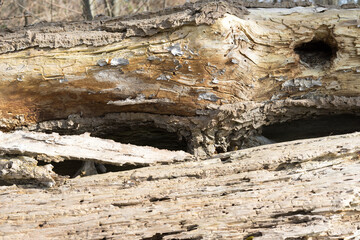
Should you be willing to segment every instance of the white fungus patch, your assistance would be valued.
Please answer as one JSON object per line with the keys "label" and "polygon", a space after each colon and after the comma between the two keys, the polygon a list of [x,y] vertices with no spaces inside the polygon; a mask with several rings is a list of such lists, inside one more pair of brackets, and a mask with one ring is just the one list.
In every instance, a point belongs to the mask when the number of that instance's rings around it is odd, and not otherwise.
{"label": "white fungus patch", "polygon": [[319,78],[316,80],[309,78],[296,78],[294,79],[288,80],[283,83],[282,86],[282,90],[287,89],[294,87],[298,88],[301,91],[303,91],[312,87],[317,86],[322,86],[321,78]]}
{"label": "white fungus patch", "polygon": [[200,93],[198,99],[199,100],[206,100],[210,101],[215,102],[219,99],[221,99],[213,93],[211,92],[207,92],[205,93]]}
{"label": "white fungus patch", "polygon": [[212,80],[213,85],[214,84],[218,84],[219,82],[219,81],[215,76]]}
{"label": "white fungus patch", "polygon": [[181,56],[185,53],[181,50],[181,48],[179,44],[174,44],[176,45],[173,45],[169,47],[168,48],[169,52],[174,56]]}
{"label": "white fungus patch", "polygon": [[98,64],[101,68],[102,67],[107,65],[107,60],[103,59],[101,59],[97,61],[97,66]]}
{"label": "white fungus patch", "polygon": [[128,59],[120,58],[114,58],[110,61],[110,65],[115,66],[119,66],[117,65],[124,66],[129,64],[129,63]]}
{"label": "white fungus patch", "polygon": [[236,64],[240,63],[239,62],[237,59],[233,58],[231,59],[231,63]]}
{"label": "white fungus patch", "polygon": [[171,76],[169,75],[162,74],[155,80],[159,80],[168,81],[171,79]]}

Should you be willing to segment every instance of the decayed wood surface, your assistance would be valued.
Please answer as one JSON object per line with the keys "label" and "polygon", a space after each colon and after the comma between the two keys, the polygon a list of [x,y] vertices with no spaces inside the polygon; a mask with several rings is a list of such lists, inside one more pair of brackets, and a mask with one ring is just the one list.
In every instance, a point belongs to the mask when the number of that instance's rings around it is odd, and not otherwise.
{"label": "decayed wood surface", "polygon": [[1,215],[0,220],[0,234],[5,239],[177,239],[244,239],[251,236],[257,239],[357,239],[359,235],[360,220],[359,207],[360,202],[358,185],[360,169],[360,133],[298,141],[264,146],[218,155],[204,161],[196,161],[163,166],[154,166],[123,172],[110,173],[69,180],[64,184],[50,189],[32,188],[17,186],[4,186],[0,188]]}
{"label": "decayed wood surface", "polygon": [[[299,97],[310,98],[309,93],[320,97],[326,95],[349,97],[359,95],[359,85],[358,81],[360,64],[359,51],[359,9],[330,9],[304,8],[282,9],[252,9],[246,10],[224,3],[200,8],[202,15],[187,11],[171,13],[156,18],[133,20],[101,20],[88,23],[65,23],[31,27],[18,33],[6,33],[0,43],[1,117],[2,127],[6,129],[22,124],[62,118],[66,118],[71,114],[81,114],[85,116],[98,116],[110,112],[141,112],[195,116],[209,104],[221,105],[247,101],[265,101]],[[310,67],[301,61],[294,49],[297,45],[311,41],[317,39],[327,41],[337,49],[336,55],[326,67]],[[215,7],[219,7],[218,14],[211,13]],[[188,20],[176,21],[181,17]]]}
{"label": "decayed wood surface", "polygon": [[137,146],[129,144],[123,144],[109,140],[92,137],[87,134],[68,136],[61,136],[56,133],[49,134],[33,132],[17,131],[11,133],[0,133],[0,153],[7,155],[20,155],[32,157],[39,157],[43,160],[52,161],[74,160],[93,161],[100,163],[109,164],[120,166],[127,164],[145,166],[157,163],[160,164],[168,164],[180,161],[185,161],[186,158],[191,158],[191,155],[182,151],[171,151],[159,149],[151,147],[141,146]]}
{"label": "decayed wood surface", "polygon": [[[7,131],[17,128],[52,120],[65,120],[74,115],[86,118],[94,118],[113,113],[132,113],[146,114],[165,126],[169,114],[177,119],[171,130],[178,132],[190,142],[190,150],[199,156],[216,154],[216,148],[226,151],[246,146],[244,138],[253,134],[262,126],[306,116],[337,113],[358,113],[360,104],[359,89],[360,54],[359,49],[359,9],[334,9],[318,7],[270,8],[245,8],[245,3],[229,1],[205,1],[166,10],[156,14],[143,14],[131,17],[110,19],[101,19],[89,22],[49,23],[1,33],[0,44],[0,128]],[[327,43],[332,55],[328,61],[316,61],[323,54],[308,53],[312,61],[305,63],[294,49],[298,46],[313,40]],[[130,117],[124,122],[132,122]]]}
{"label": "decayed wood surface", "polygon": [[[86,132],[116,130],[116,126],[143,124],[165,129],[186,139],[195,156],[209,156],[201,161],[175,163],[175,157],[184,160],[190,155],[142,147],[126,146],[110,141],[81,136],[64,136],[22,132],[0,133],[1,148],[0,173],[3,179],[26,180],[18,185],[0,187],[0,236],[6,239],[208,239],[305,239],[358,238],[360,226],[358,190],[360,141],[359,133],[340,136],[269,145],[238,151],[230,150],[262,144],[261,127],[269,124],[325,114],[359,114],[360,100],[359,94],[360,46],[359,9],[331,9],[315,7],[282,9],[245,8],[242,3],[230,1],[206,1],[164,11],[154,17],[148,13],[129,18],[101,19],[89,22],[51,23],[0,33],[0,130],[7,131],[18,129],[75,134]],[[134,170],[66,180],[53,173],[50,165],[37,166],[36,159],[53,161],[72,158],[116,164],[133,163],[173,163],[169,165],[157,165]],[[310,62],[303,61],[294,48],[312,40],[325,42],[331,49],[332,57],[324,62],[315,54]],[[34,179],[50,188],[27,184]],[[141,158],[123,155],[125,150]],[[231,151],[215,156],[217,151]]]}
{"label": "decayed wood surface", "polygon": [[[139,146],[128,144],[123,144],[109,140],[92,137],[88,134],[84,134],[77,136],[61,136],[56,133],[49,134],[33,132],[16,131],[12,133],[4,133],[0,132],[0,156],[5,156],[0,158],[0,180],[10,183],[33,183],[52,187],[59,178],[52,170],[52,165],[38,166],[37,159],[49,163],[55,162],[79,160],[83,161],[83,167],[79,168],[75,175],[91,175],[97,173],[94,163],[101,164],[110,164],[116,166],[134,166],[132,167],[147,166],[157,164],[167,164],[191,160],[193,156],[183,151],[171,151],[158,149],[153,147]],[[102,171],[106,171],[106,167]]]}

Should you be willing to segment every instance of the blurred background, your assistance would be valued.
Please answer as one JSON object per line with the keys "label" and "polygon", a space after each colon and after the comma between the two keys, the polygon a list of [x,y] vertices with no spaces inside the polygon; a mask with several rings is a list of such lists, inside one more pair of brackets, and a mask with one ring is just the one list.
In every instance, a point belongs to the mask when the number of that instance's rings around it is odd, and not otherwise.
{"label": "blurred background", "polygon": [[[174,6],[183,4],[191,1],[189,0],[0,0],[0,30],[10,28],[23,26],[42,22],[65,21],[69,21],[90,20],[95,17],[101,17],[102,15],[111,17],[128,15],[148,11],[155,11]],[[324,5],[339,5],[351,3],[355,3],[359,4],[360,0],[311,0],[309,1]],[[282,0],[249,0],[247,1],[270,2],[278,2]],[[193,2],[197,0],[190,0]]]}
{"label": "blurred background", "polygon": [[120,16],[138,13],[146,11],[154,11],[173,6],[184,4],[188,0],[3,0],[0,9],[0,27],[5,27],[12,28],[18,26],[23,26],[45,21],[47,22],[60,21],[75,21],[89,19],[98,15],[112,16]]}

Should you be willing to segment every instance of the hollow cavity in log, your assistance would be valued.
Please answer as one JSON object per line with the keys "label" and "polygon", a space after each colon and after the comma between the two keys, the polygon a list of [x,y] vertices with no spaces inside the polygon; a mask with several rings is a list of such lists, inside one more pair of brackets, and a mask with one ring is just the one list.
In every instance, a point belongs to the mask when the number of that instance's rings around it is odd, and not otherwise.
{"label": "hollow cavity in log", "polygon": [[347,114],[343,114],[341,115],[328,115],[302,119],[280,123],[273,124],[262,128],[262,135],[267,138],[273,141],[278,142],[282,142],[303,139],[313,138],[330,136],[356,132],[356,131],[360,131],[360,116]]}
{"label": "hollow cavity in log", "polygon": [[316,67],[325,68],[329,68],[332,62],[337,56],[337,52],[339,48],[337,40],[334,38],[332,29],[326,26],[322,26],[314,32],[314,36],[311,41],[302,42],[296,45],[294,49],[295,53],[299,55],[302,64],[308,67],[313,68],[318,68]]}
{"label": "hollow cavity in log", "polygon": [[[323,9],[320,13],[317,8],[271,9],[247,9],[232,1],[210,1],[196,4],[187,10],[165,11],[155,18],[148,15],[131,18],[95,21],[91,24],[75,23],[68,28],[56,25],[29,27],[24,33],[6,34],[0,60],[1,79],[0,88],[0,128],[6,131],[25,128],[35,131],[76,135],[88,132],[93,136],[113,139],[120,142],[155,146],[159,148],[186,150],[196,156],[206,157],[218,153],[270,143],[261,133],[261,127],[312,116],[358,112],[360,104],[358,75],[359,71],[358,10]],[[76,29],[77,33],[71,36],[71,41],[67,38]],[[178,19],[188,19],[179,23]],[[108,115],[114,116],[111,120]]]}
{"label": "hollow cavity in log", "polygon": [[[105,164],[91,163],[91,167],[94,167],[93,171],[97,171],[95,172],[87,173],[82,171],[86,171],[87,170],[83,168],[85,162],[84,161],[77,160],[73,160],[69,161],[55,162],[50,162],[53,167],[52,171],[58,175],[71,178],[79,176],[83,176],[97,174],[101,174],[111,172],[115,172],[126,171],[138,168],[140,167],[138,166],[128,164],[126,164],[122,166],[117,166],[109,164]],[[44,166],[50,163],[44,161],[38,160],[37,166]]]}
{"label": "hollow cavity in log", "polygon": [[181,128],[181,124],[176,124],[173,125],[167,122],[169,117],[156,115],[152,115],[146,120],[146,114],[115,114],[109,114],[103,117],[93,118],[83,118],[77,115],[73,115],[65,120],[56,120],[44,122],[41,123],[26,129],[34,131],[49,133],[58,133],[61,135],[78,135],[83,134],[86,132],[90,134],[90,136],[105,139],[110,139],[123,144],[131,144],[139,146],[148,146],[155,147],[159,149],[176,150],[189,151],[189,144],[187,140],[189,134],[186,130]]}

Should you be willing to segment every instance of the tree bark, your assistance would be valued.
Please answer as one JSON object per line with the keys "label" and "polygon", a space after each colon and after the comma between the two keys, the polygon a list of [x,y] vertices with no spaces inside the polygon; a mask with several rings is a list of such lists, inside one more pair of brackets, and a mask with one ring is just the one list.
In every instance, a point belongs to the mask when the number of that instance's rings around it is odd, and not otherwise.
{"label": "tree bark", "polygon": [[83,8],[83,15],[86,20],[93,20],[94,14],[93,9],[94,1],[90,0],[82,0]]}
{"label": "tree bark", "polygon": [[108,0],[105,0],[104,3],[105,8],[106,12],[106,15],[110,17],[111,17],[115,16],[113,14],[113,10],[112,12],[113,6],[112,1]]}
{"label": "tree bark", "polygon": [[112,15],[115,16],[119,16],[121,15],[122,1],[120,0],[112,0],[112,4],[113,6],[112,11]]}

